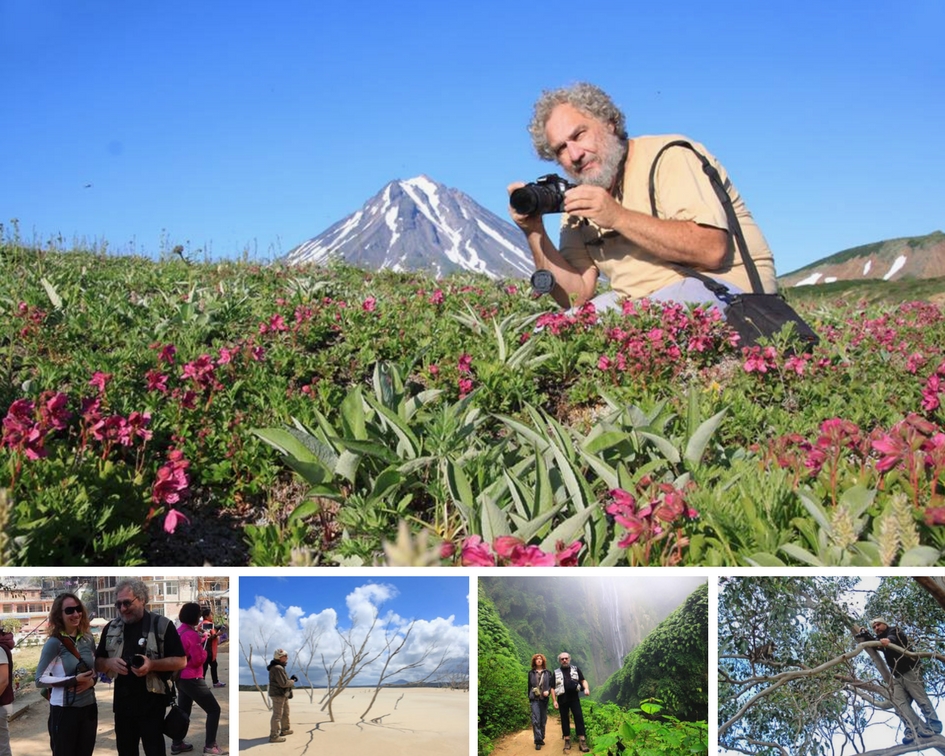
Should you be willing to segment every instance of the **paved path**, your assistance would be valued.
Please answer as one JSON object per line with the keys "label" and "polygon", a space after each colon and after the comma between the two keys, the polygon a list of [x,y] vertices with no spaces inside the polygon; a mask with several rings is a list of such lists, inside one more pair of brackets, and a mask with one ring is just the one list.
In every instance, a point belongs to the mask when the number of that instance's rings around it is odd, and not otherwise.
{"label": "paved path", "polygon": [[[18,692],[14,704],[13,718],[10,723],[11,745],[14,756],[50,756],[50,747],[47,726],[49,704],[31,684],[28,690]],[[112,709],[113,685],[100,682],[95,687],[98,709],[98,731],[95,749],[95,755],[117,753]],[[221,720],[216,741],[225,752],[230,751],[229,704],[230,681],[229,674],[228,645],[224,645],[218,652],[218,668],[220,680],[228,683],[228,687],[212,689],[221,707]],[[194,744],[193,754],[201,754],[204,743],[205,713],[195,704],[191,716],[191,726],[186,741]],[[170,740],[166,739],[168,756],[170,752]],[[208,671],[207,679],[209,684],[210,676]]]}

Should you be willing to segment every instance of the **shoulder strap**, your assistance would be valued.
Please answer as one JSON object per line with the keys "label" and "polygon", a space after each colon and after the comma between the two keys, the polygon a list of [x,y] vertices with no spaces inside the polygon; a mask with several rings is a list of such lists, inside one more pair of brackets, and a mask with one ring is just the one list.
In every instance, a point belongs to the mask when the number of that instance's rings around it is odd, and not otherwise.
{"label": "shoulder strap", "polygon": [[[659,160],[666,150],[673,147],[683,147],[689,149],[698,157],[709,180],[725,212],[729,228],[729,232],[732,236],[746,270],[753,293],[765,293],[758,272],[750,255],[730,198],[718,173],[705,156],[697,150],[687,140],[675,140],[668,143],[661,148],[654,159],[649,176],[649,195],[652,215],[657,218],[655,176]],[[729,290],[718,282],[687,267],[677,264],[676,267],[686,274],[698,278],[715,294],[721,295],[717,288],[721,287],[726,295],[730,296]]]}
{"label": "shoulder strap", "polygon": [[81,657],[73,640],[69,637],[57,633],[56,637],[60,640],[61,644],[77,659],[81,660]]}

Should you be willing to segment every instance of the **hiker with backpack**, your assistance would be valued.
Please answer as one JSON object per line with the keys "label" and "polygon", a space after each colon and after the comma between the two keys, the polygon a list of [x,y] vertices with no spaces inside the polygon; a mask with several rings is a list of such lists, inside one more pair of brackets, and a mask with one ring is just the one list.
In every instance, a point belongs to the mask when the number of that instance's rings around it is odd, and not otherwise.
{"label": "hiker with backpack", "polygon": [[115,732],[119,756],[139,756],[139,743],[143,744],[146,756],[166,756],[163,726],[167,706],[171,703],[168,681],[173,673],[185,667],[186,657],[179,635],[171,619],[146,610],[149,597],[147,585],[143,581],[130,579],[116,585],[116,609],[119,615],[104,628],[96,653],[96,671],[102,672],[115,681],[114,700]]}
{"label": "hiker with backpack", "polygon": [[56,597],[50,611],[47,624],[47,639],[43,647],[37,667],[37,685],[49,702],[48,730],[52,756],[90,756],[94,750],[97,732],[98,712],[94,689],[97,679],[94,669],[95,643],[90,631],[90,619],[83,603],[74,593],[65,592]]}
{"label": "hiker with backpack", "polygon": [[[216,741],[221,712],[221,708],[202,675],[207,654],[202,637],[196,627],[201,620],[200,605],[189,601],[180,608],[178,632],[188,661],[177,681],[179,705],[189,717],[194,701],[206,712],[206,732],[203,753],[218,756],[223,753]],[[172,742],[170,753],[174,755],[194,749],[192,745],[185,742],[182,736],[180,741]]]}

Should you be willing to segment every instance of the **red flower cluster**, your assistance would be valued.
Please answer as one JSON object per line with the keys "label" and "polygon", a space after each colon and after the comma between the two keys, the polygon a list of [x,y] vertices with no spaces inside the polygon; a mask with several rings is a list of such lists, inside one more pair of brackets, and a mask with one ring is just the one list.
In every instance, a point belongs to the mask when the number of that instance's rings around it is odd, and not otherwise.
{"label": "red flower cluster", "polygon": [[[570,546],[566,546],[563,541],[558,541],[554,553],[543,552],[537,545],[530,545],[513,536],[500,536],[495,539],[491,548],[480,536],[474,535],[466,538],[463,542],[460,553],[462,566],[578,566],[577,556],[583,545],[580,541],[573,542]],[[444,548],[443,557],[453,556],[454,548],[449,544]]]}
{"label": "red flower cluster", "polygon": [[[152,497],[155,504],[176,504],[189,495],[189,488],[190,482],[186,471],[190,465],[189,461],[185,459],[181,451],[173,449],[168,452],[168,462],[158,470],[157,476],[152,488]],[[171,508],[165,519],[164,529],[168,532],[173,533],[179,520],[188,518]]]}
{"label": "red flower cluster", "polygon": [[604,510],[627,532],[618,544],[620,548],[630,548],[636,544],[641,548],[641,554],[631,557],[632,561],[638,557],[641,564],[649,564],[652,547],[664,540],[668,540],[661,559],[661,564],[677,564],[682,558],[682,549],[689,540],[673,529],[684,517],[691,520],[698,517],[698,512],[686,503],[684,491],[669,483],[658,483],[644,475],[636,487],[639,498],[622,489],[610,490],[610,502]]}

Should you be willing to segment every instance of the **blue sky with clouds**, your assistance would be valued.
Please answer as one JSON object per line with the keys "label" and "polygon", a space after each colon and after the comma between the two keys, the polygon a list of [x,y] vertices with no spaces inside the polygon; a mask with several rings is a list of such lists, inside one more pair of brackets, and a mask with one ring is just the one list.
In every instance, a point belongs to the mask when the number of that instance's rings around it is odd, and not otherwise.
{"label": "blue sky with clouds", "polygon": [[533,156],[525,128],[539,91],[580,80],[596,81],[625,109],[631,134],[682,133],[702,142],[722,160],[769,239],[782,274],[844,248],[888,238],[924,234],[945,227],[945,153],[939,137],[945,109],[945,53],[939,35],[945,19],[942,0],[761,3],[745,0],[716,4],[685,0],[671,4],[483,1],[450,5],[424,0],[394,4],[360,0],[331,4],[292,0],[267,3],[187,2],[131,3],[114,0],[0,0],[0,221],[9,234],[13,218],[27,241],[97,244],[153,256],[179,243],[217,259],[249,254],[255,260],[274,259],[352,212],[390,180],[427,174],[505,217],[507,183],[546,174],[550,166]]}
{"label": "blue sky with clouds", "polygon": [[[347,577],[330,575],[313,577],[241,577],[239,585],[239,611],[240,683],[249,684],[252,680],[247,660],[251,645],[257,680],[267,683],[266,666],[276,648],[284,648],[290,654],[287,667],[303,680],[309,679],[316,686],[325,685],[322,657],[331,662],[345,650],[340,635],[350,636],[358,648],[367,636],[366,647],[380,653],[389,637],[408,638],[397,662],[418,660],[428,654],[425,663],[404,673],[403,679],[421,679],[443,657],[468,663],[469,643],[469,576],[447,577]],[[380,666],[386,657],[382,654],[378,662],[368,666],[355,682],[361,685],[373,684]]]}

